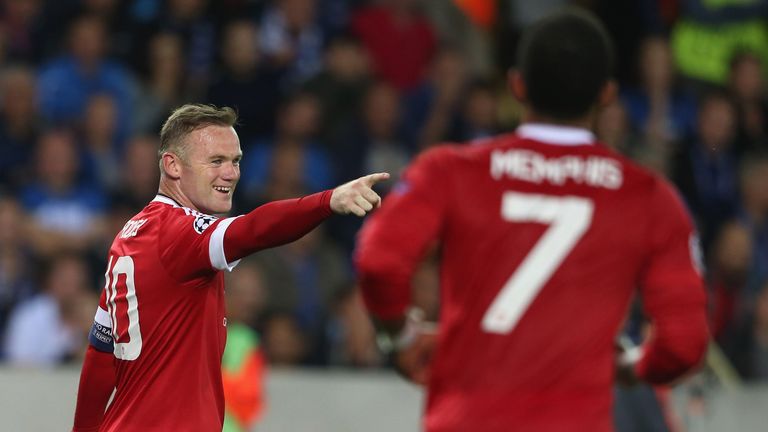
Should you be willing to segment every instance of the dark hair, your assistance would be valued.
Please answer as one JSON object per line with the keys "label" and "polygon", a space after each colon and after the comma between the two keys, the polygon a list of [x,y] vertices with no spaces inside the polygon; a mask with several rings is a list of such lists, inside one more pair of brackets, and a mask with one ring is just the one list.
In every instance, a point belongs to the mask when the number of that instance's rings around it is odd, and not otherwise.
{"label": "dark hair", "polygon": [[573,7],[561,9],[541,19],[525,32],[519,44],[517,64],[527,88],[527,99],[533,109],[538,113],[559,120],[574,119],[585,115],[596,102],[599,93],[612,74],[613,64],[613,49],[610,37],[600,22],[589,12]]}
{"label": "dark hair", "polygon": [[226,107],[219,108],[213,105],[199,104],[186,104],[174,110],[164,123],[161,130],[160,137],[161,142],[159,153],[161,157],[166,152],[173,152],[183,159],[185,151],[183,144],[184,139],[187,135],[196,130],[210,125],[223,126],[232,126],[236,124],[237,120],[237,114],[232,108]]}

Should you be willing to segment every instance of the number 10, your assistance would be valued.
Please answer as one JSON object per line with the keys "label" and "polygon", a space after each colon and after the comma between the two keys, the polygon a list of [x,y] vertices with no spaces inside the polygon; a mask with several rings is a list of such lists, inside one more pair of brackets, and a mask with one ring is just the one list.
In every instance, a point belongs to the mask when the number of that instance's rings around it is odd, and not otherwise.
{"label": "number 10", "polygon": [[[106,282],[105,287],[107,298],[108,311],[110,315],[115,348],[114,355],[119,359],[131,361],[139,357],[142,347],[142,337],[139,322],[138,300],[136,294],[134,275],[134,262],[130,256],[122,256],[117,258],[112,268],[112,256],[109,261],[105,275]],[[125,275],[124,284],[119,277],[121,273]],[[122,305],[119,311],[117,305]],[[110,268],[112,269],[110,279]]]}

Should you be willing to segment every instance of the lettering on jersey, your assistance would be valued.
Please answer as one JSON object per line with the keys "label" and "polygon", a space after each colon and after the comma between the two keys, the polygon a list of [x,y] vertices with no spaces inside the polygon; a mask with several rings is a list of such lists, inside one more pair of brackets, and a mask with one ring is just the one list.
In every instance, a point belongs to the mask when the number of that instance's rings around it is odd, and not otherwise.
{"label": "lettering on jersey", "polygon": [[111,328],[104,326],[96,322],[95,321],[89,334],[89,343],[96,349],[103,352],[113,352],[114,350]]}
{"label": "lettering on jersey", "polygon": [[506,151],[496,150],[491,154],[490,175],[496,180],[506,177],[539,184],[545,181],[555,185],[562,185],[569,180],[579,184],[610,189],[617,189],[621,187],[623,180],[623,173],[619,162],[610,158],[595,156],[584,157],[571,155],[567,156],[548,158],[541,154],[530,150],[515,149]]}
{"label": "lettering on jersey", "polygon": [[139,229],[141,227],[146,223],[147,219],[143,219],[139,220],[129,220],[124,226],[119,237],[124,238],[132,237],[136,236]]}

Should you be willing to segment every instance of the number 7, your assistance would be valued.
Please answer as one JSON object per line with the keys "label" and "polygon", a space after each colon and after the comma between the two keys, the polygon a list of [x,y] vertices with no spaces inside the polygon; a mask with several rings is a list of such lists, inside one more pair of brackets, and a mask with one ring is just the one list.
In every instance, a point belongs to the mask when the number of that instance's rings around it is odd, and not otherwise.
{"label": "number 7", "polygon": [[510,333],[534,299],[589,227],[592,219],[594,205],[590,199],[571,196],[559,197],[511,192],[505,192],[502,199],[501,215],[504,220],[512,222],[530,222],[546,224],[550,226],[510,277],[494,300],[485,314],[482,323],[482,329],[488,333],[506,334]]}

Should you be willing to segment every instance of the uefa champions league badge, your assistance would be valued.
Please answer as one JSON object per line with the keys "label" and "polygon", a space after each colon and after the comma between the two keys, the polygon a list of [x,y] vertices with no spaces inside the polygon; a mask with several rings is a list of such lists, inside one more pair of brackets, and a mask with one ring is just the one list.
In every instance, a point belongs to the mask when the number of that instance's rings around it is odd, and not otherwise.
{"label": "uefa champions league badge", "polygon": [[193,224],[193,228],[198,234],[202,234],[205,230],[217,220],[217,218],[213,216],[200,214],[195,217]]}

